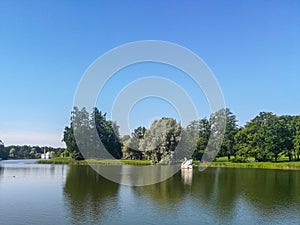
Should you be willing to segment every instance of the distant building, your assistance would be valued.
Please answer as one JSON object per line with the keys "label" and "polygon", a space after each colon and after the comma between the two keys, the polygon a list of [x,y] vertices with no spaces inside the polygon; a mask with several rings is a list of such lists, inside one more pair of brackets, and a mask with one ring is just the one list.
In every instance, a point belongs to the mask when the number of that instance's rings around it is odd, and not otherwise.
{"label": "distant building", "polygon": [[51,156],[50,152],[46,152],[48,153],[41,154],[41,159],[50,159],[51,157]]}

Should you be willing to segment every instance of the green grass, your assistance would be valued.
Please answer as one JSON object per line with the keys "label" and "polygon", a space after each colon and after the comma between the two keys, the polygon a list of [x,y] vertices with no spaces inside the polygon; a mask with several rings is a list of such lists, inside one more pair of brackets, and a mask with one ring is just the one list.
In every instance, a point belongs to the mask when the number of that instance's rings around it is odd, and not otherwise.
{"label": "green grass", "polygon": [[220,162],[216,161],[218,162],[213,162],[211,165],[211,167],[220,167],[239,168],[255,168],[274,169],[300,169],[300,162],[254,162],[242,163],[224,162]]}
{"label": "green grass", "polygon": [[[211,167],[220,167],[239,168],[255,168],[274,169],[293,169],[300,170],[300,162],[290,162],[288,161],[288,157],[284,156],[281,156],[278,160],[277,162],[271,161],[273,162],[244,162],[246,163],[240,162],[234,162],[228,161],[228,157],[218,157],[211,165]],[[253,160],[255,159],[253,158],[247,158],[248,161]],[[230,158],[234,159],[233,157]]]}
{"label": "green grass", "polygon": [[87,163],[92,164],[96,164],[113,165],[120,165],[124,164],[129,165],[151,165],[151,161],[147,160],[104,160],[88,159],[90,160],[85,160]]}
{"label": "green grass", "polygon": [[[300,170],[300,162],[289,162],[284,159],[279,159],[282,161],[276,162],[255,162],[239,163],[229,162],[227,157],[221,157],[216,159],[217,160],[210,165],[212,167],[217,167],[240,168],[253,168],[276,169],[295,169]],[[104,165],[124,165],[122,164],[131,165],[151,165],[151,161],[147,160],[103,160],[91,159],[79,161],[74,160],[71,158],[52,158],[49,160],[40,160],[35,163],[42,164],[60,164],[83,165],[95,164]],[[200,164],[195,161],[194,164],[196,166],[200,166]]]}
{"label": "green grass", "polygon": [[66,158],[59,157],[55,158],[52,158],[48,160],[39,160],[35,163],[40,164],[70,164],[76,162],[71,158]]}
{"label": "green grass", "polygon": [[124,165],[122,164],[131,165],[152,165],[151,161],[147,160],[103,160],[91,159],[79,161],[77,161],[71,158],[52,158],[49,160],[40,160],[35,163],[40,164],[63,164],[82,165],[94,164],[107,165]]}

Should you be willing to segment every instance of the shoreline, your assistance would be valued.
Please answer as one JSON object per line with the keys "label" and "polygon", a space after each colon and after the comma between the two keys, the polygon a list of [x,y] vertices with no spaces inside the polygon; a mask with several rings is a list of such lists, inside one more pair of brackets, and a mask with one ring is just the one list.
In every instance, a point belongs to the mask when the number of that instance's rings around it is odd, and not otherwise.
{"label": "shoreline", "polygon": [[36,162],[34,163],[39,164],[59,164],[78,165],[87,165],[91,164],[106,165],[135,165],[139,166],[143,165],[144,166],[148,165],[152,165],[151,161],[149,160],[123,160],[125,159],[117,160],[99,160],[93,159],[83,160],[77,161],[71,158],[51,158],[53,159],[45,160],[39,160]]}
{"label": "shoreline", "polygon": [[213,162],[210,166],[210,167],[217,168],[241,168],[260,169],[269,169],[288,170],[300,170],[300,163],[299,161],[297,162],[254,162],[244,163],[224,162]]}
{"label": "shoreline", "polygon": [[[251,162],[245,163],[223,162],[212,162],[209,167],[216,168],[242,168],[265,169],[269,169],[292,170],[300,170],[300,160],[295,162]],[[91,164],[108,165],[131,165],[142,166],[152,165],[152,162],[149,160],[101,160],[92,159],[79,161],[74,160],[71,158],[53,158],[48,160],[39,160],[34,163],[39,164],[57,164],[80,165],[87,165]],[[194,162],[194,167],[199,167],[202,165],[198,162]]]}

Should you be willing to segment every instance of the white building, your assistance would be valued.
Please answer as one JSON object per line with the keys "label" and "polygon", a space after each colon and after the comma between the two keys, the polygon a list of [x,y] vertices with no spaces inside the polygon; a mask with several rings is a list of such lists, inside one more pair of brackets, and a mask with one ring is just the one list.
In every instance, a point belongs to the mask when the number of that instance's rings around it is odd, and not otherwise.
{"label": "white building", "polygon": [[48,153],[41,154],[41,159],[50,159],[51,157],[51,156],[50,152],[46,152]]}

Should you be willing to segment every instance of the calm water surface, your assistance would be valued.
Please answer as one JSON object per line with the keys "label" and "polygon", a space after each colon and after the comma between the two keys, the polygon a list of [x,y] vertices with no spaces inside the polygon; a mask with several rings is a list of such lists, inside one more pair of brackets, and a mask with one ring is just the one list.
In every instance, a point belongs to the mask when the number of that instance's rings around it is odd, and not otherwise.
{"label": "calm water surface", "polygon": [[200,173],[196,168],[193,172],[179,172],[174,176],[166,181],[154,185],[142,187],[132,187],[120,185],[107,180],[100,176],[88,166],[44,165],[37,165],[27,160],[18,161],[0,161],[0,224],[6,225],[15,224],[48,225],[61,224],[103,224],[107,225],[122,224],[131,224],[135,225],[146,224],[239,224],[300,224],[300,171],[267,170],[257,169],[230,169],[212,168]]}

